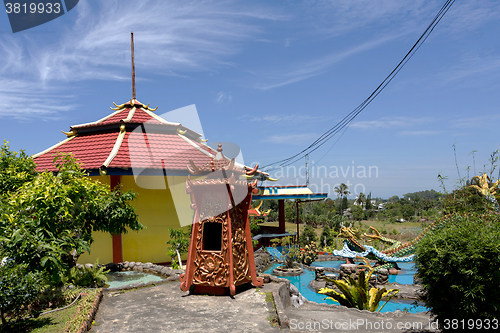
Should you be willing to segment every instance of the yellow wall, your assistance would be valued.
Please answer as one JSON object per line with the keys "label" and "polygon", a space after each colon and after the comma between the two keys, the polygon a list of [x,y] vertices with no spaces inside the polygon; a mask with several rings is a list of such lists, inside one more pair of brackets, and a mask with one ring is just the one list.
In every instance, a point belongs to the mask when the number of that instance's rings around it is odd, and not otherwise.
{"label": "yellow wall", "polygon": [[[168,176],[167,178],[155,176],[141,176],[141,182],[161,183],[165,184],[164,189],[149,189],[137,186],[133,176],[121,176],[122,191],[131,190],[139,195],[132,203],[139,217],[139,222],[143,224],[146,228],[140,231],[130,231],[122,236],[123,261],[157,262],[166,262],[171,261],[167,254],[169,235],[168,228],[181,228],[177,214],[177,210],[184,225],[192,220],[193,213],[190,207],[190,200],[189,195],[185,194],[185,183],[186,177],[175,176],[177,177]],[[112,240],[111,235],[102,233],[93,233],[94,242],[90,254],[84,254],[79,258],[79,263],[94,262],[97,257],[102,264],[112,262]],[[90,177],[109,185],[109,176],[101,177]],[[175,205],[169,188],[175,193],[176,199]],[[184,255],[182,259],[186,259],[187,255]]]}

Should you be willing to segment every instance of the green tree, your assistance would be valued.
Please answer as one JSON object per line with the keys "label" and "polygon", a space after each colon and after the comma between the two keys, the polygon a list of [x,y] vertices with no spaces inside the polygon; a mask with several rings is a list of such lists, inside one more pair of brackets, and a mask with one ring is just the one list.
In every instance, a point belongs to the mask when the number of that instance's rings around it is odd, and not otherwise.
{"label": "green tree", "polygon": [[[337,197],[339,197],[343,198],[341,206],[341,212],[340,210],[341,215],[343,214],[343,210],[347,208],[347,196],[351,194],[350,193],[348,186],[344,183],[341,183],[340,185],[334,188],[335,193],[337,193]],[[344,203],[345,201],[345,205]]]}
{"label": "green tree", "polygon": [[310,242],[316,242],[317,237],[315,232],[314,228],[309,225],[308,224],[300,235],[300,237],[299,242],[302,247],[308,244],[310,244]]}
{"label": "green tree", "polygon": [[364,212],[362,207],[353,205],[352,207],[351,205],[351,211],[353,219],[359,221],[363,220],[365,216],[364,213]]}
{"label": "green tree", "polygon": [[373,206],[371,202],[372,198],[371,197],[371,192],[370,192],[366,199],[365,208],[366,210],[370,210],[373,209]]}
{"label": "green tree", "polygon": [[69,155],[55,156],[54,162],[59,170],[57,174],[46,172],[41,173],[21,185],[16,189],[11,189],[5,200],[4,211],[0,218],[0,242],[6,256],[16,259],[16,262],[27,264],[30,271],[43,270],[49,274],[53,284],[59,284],[68,273],[69,269],[74,266],[79,256],[85,251],[90,252],[93,231],[101,231],[113,234],[121,234],[131,230],[139,230],[144,227],[139,223],[134,209],[129,203],[137,196],[131,192],[111,191],[107,185],[91,180],[80,168],[73,157]]}
{"label": "green tree", "polygon": [[35,170],[36,166],[33,160],[22,149],[19,153],[11,151],[7,141],[4,141],[4,143],[0,148],[0,198],[7,196],[10,192],[14,191],[23,184],[35,178],[37,174]]}
{"label": "green tree", "polygon": [[325,239],[326,241],[326,246],[330,246],[333,245],[334,241],[334,238],[331,232],[331,230],[330,228],[326,223],[323,229],[319,240],[320,246],[320,248],[325,247]]}
{"label": "green tree", "polygon": [[364,193],[360,192],[362,193],[359,193],[359,194],[355,200],[355,202],[356,204],[361,206],[362,208],[363,206],[363,205],[366,201],[366,197]]}

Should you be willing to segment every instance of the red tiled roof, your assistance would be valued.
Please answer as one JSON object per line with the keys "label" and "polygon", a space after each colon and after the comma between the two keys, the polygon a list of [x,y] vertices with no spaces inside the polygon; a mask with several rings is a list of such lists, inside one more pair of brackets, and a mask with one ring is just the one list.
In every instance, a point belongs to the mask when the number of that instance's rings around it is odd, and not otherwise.
{"label": "red tiled roof", "polygon": [[[37,165],[37,171],[57,171],[53,163],[54,156],[58,153],[72,153],[79,161],[85,170],[96,170],[103,166],[106,161],[107,168],[119,168],[126,169],[131,167],[187,171],[187,166],[190,158],[197,166],[209,163],[212,152],[210,148],[188,137],[177,134],[174,123],[163,123],[144,110],[137,108],[129,124],[140,124],[144,123],[164,126],[171,129],[163,132],[152,131],[144,133],[127,126],[126,131],[120,145],[120,130],[121,120],[126,119],[131,108],[129,107],[102,121],[75,126],[71,128],[79,131],[76,135],[54,146],[39,154],[35,155],[34,159]],[[85,131],[82,129],[92,127],[92,131]],[[116,123],[116,127],[109,127]],[[181,125],[179,129],[184,129]]]}
{"label": "red tiled roof", "polygon": [[[209,156],[187,142],[177,134],[146,133],[138,132],[126,133],[126,134],[118,153],[109,166],[111,168],[119,168],[130,167],[162,169],[162,165],[166,170],[187,170],[186,166],[191,158],[195,164],[207,164],[210,160]],[[191,141],[204,151],[209,152],[204,146],[196,142]]]}
{"label": "red tiled roof", "polygon": [[34,158],[37,165],[37,171],[43,171],[47,170],[52,171],[57,171],[52,161],[58,152],[63,153],[73,153],[74,155],[79,161],[84,169],[98,169],[103,163],[109,155],[116,141],[118,135],[118,131],[112,132],[93,133],[86,135],[73,137],[59,146],[41,155]]}

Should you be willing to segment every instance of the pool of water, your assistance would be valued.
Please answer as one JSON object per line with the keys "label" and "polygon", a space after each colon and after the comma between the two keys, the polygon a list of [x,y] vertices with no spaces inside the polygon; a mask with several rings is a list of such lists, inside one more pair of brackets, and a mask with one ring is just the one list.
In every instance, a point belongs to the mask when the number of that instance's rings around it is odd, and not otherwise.
{"label": "pool of water", "polygon": [[[316,293],[309,285],[314,278],[315,272],[305,269],[303,274],[299,276],[286,277],[284,276],[279,278],[287,278],[291,283],[297,287],[299,291],[307,300],[319,303],[338,304],[338,303],[331,300],[324,300],[326,296]],[[381,312],[390,312],[398,310],[407,310],[412,313],[423,312],[428,310],[425,306],[425,304],[420,302],[414,306],[414,301],[400,300],[394,298],[385,305]],[[264,271],[265,274],[272,274],[273,269],[282,264],[273,264],[271,267]],[[317,266],[326,267],[322,264],[329,262],[316,262]]]}
{"label": "pool of water", "polygon": [[164,280],[161,277],[151,274],[134,271],[125,271],[121,272],[112,272],[105,274],[108,278],[107,288],[113,288],[124,287],[136,283],[145,283],[159,281]]}
{"label": "pool of water", "polygon": [[399,268],[401,268],[399,274],[395,275],[389,275],[389,283],[396,282],[400,284],[413,284],[413,277],[416,272],[416,268],[414,264],[415,263],[398,263]]}
{"label": "pool of water", "polygon": [[[416,268],[414,263],[398,263],[398,265],[401,269],[398,275],[389,275],[389,283],[395,282],[401,284],[413,284],[413,277],[416,272]],[[327,267],[340,269],[340,265],[346,262],[342,260],[340,261],[323,261],[313,262],[310,266],[317,267]]]}

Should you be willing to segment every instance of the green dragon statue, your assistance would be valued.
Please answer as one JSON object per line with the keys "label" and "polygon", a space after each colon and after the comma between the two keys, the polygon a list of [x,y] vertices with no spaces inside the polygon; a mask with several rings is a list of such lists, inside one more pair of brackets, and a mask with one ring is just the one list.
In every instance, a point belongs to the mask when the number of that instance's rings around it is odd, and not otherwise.
{"label": "green dragon statue", "polygon": [[[422,231],[418,237],[408,242],[404,243],[388,238],[382,236],[377,229],[370,227],[374,234],[363,234],[357,229],[342,226],[339,235],[345,239],[343,250],[334,250],[332,254],[344,257],[348,263],[353,263],[353,259],[357,256],[364,257],[369,259],[378,260],[378,265],[373,269],[378,270],[385,268],[389,268],[396,267],[396,262],[409,262],[413,261],[415,246],[425,234],[438,228],[440,228],[445,224],[443,219],[432,224]],[[498,210],[499,197],[498,192],[500,181],[492,182],[486,173],[481,176],[477,176],[473,177],[473,184],[469,186],[475,189],[488,200],[493,202]],[[364,235],[370,241],[379,240],[391,245],[387,249],[380,251],[369,245],[362,245],[360,242]]]}
{"label": "green dragon statue", "polygon": [[[357,229],[350,227],[342,227],[339,236],[345,238],[344,248],[340,251],[334,250],[332,254],[346,258],[348,263],[353,263],[352,259],[358,256],[374,260],[378,260],[378,265],[374,267],[375,271],[385,268],[387,269],[395,267],[397,262],[409,262],[413,261],[413,255],[415,251],[415,246],[426,233],[441,227],[444,224],[441,222],[435,222],[422,231],[419,236],[409,242],[403,243],[399,241],[384,237],[380,233],[377,229],[370,227],[374,234],[363,234]],[[387,249],[380,251],[371,246],[361,244],[360,242],[363,237],[368,237],[369,241],[378,240],[382,241],[391,245]]]}

